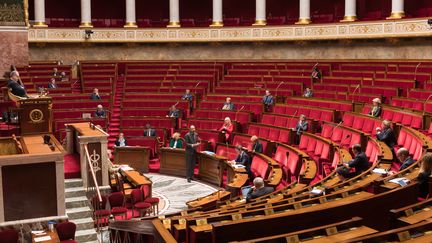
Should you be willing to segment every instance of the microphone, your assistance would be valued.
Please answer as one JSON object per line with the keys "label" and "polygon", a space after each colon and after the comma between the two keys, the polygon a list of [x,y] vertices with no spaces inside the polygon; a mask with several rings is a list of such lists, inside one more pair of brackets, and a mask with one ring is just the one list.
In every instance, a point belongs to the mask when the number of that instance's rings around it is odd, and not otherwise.
{"label": "microphone", "polygon": [[432,98],[432,94],[430,95],[429,95],[425,102],[423,104],[423,113],[424,115],[426,111],[425,111],[426,109],[426,105],[430,98]]}
{"label": "microphone", "polygon": [[416,76],[417,74],[417,70],[418,68],[421,64],[421,62],[419,63],[418,64],[415,68],[415,70],[414,81],[417,82]]}
{"label": "microphone", "polygon": [[[294,114],[290,117],[288,125],[290,125],[292,121],[292,120],[295,116],[297,114],[298,110],[296,110]],[[295,127],[294,128],[295,130]]]}
{"label": "microphone", "polygon": [[333,134],[333,133],[337,127],[338,128],[341,124],[342,126],[343,121],[341,121],[334,127],[333,128],[331,131],[329,139],[330,137],[330,140],[332,136]]}
{"label": "microphone", "polygon": [[237,121],[237,116],[238,112],[242,111],[245,107],[244,104],[240,109],[235,112],[235,119],[233,120]]}
{"label": "microphone", "polygon": [[174,107],[179,104],[179,101],[177,102],[173,105]]}
{"label": "microphone", "polygon": [[349,138],[352,136],[349,134],[347,134],[345,138],[341,140],[340,144],[339,142],[339,147],[341,147],[344,142]]}
{"label": "microphone", "polygon": [[358,84],[352,94],[352,103],[354,103],[354,96],[355,92],[359,89],[360,85],[361,84]]}
{"label": "microphone", "polygon": [[201,82],[202,81],[198,81],[198,82],[195,86],[194,88],[196,89]]}
{"label": "microphone", "polygon": [[319,62],[318,62],[313,66],[312,70],[313,69],[317,66],[318,66]]}
{"label": "microphone", "polygon": [[275,96],[277,97],[278,90],[280,86],[285,82],[281,81],[277,87],[276,89]]}

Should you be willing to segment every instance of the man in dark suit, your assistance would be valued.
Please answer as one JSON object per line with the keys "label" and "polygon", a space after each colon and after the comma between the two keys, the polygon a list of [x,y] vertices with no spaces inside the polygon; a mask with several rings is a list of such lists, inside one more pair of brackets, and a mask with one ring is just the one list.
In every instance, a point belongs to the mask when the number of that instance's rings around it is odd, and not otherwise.
{"label": "man in dark suit", "polygon": [[186,176],[188,183],[189,181],[190,183],[193,178],[194,169],[196,164],[196,153],[197,153],[196,149],[200,144],[199,138],[197,133],[195,131],[195,126],[191,125],[189,131],[185,136],[186,147],[185,151],[186,155]]}
{"label": "man in dark suit", "polygon": [[234,105],[231,101],[231,99],[232,98],[228,97],[227,96],[226,101],[223,105],[222,110],[235,110],[235,106]]}
{"label": "man in dark suit", "polygon": [[144,132],[144,136],[147,137],[155,137],[157,136],[156,131],[156,130],[152,128],[150,124],[146,124],[146,128]]}
{"label": "man in dark suit", "polygon": [[255,135],[251,137],[252,147],[252,152],[263,153],[263,147],[259,140],[257,136],[255,136]]}
{"label": "man in dark suit", "polygon": [[57,87],[56,81],[55,78],[51,78],[50,81],[49,85],[48,83],[48,88],[51,89],[56,89]]}
{"label": "man in dark suit", "polygon": [[101,104],[100,103],[97,107],[97,110],[95,112],[95,117],[101,118],[105,118],[106,117],[106,113]]}
{"label": "man in dark suit", "polygon": [[188,89],[184,92],[186,93],[182,96],[182,100],[185,100],[189,101],[189,108],[191,112],[193,109],[193,104],[192,99],[193,101],[193,95],[191,94],[189,89]]}
{"label": "man in dark suit", "polygon": [[405,169],[411,165],[415,162],[409,155],[409,151],[405,148],[402,147],[397,151],[396,156],[398,159],[402,164],[399,169],[399,171],[401,171]]}
{"label": "man in dark suit", "polygon": [[271,111],[274,104],[274,98],[271,94],[269,90],[266,90],[265,92],[265,96],[263,98],[262,102],[264,105],[264,110],[267,112]]}
{"label": "man in dark suit", "polygon": [[52,76],[54,76],[55,77],[60,75],[57,68],[53,68]]}
{"label": "man in dark suit", "polygon": [[261,177],[256,177],[253,181],[254,186],[250,188],[249,192],[248,192],[246,197],[246,201],[249,202],[252,200],[270,193],[274,191],[274,188],[272,187],[266,187],[265,188],[264,181]]}
{"label": "man in dark suit", "polygon": [[232,161],[231,162],[232,165],[241,165],[245,166],[245,168],[248,174],[251,175],[250,169],[250,165],[251,159],[250,159],[248,154],[244,151],[241,145],[237,145],[235,149],[236,149],[237,155],[236,159]]}
{"label": "man in dark suit", "polygon": [[306,119],[306,116],[302,114],[300,117],[298,122],[294,130],[296,133],[294,144],[299,144],[300,140],[301,133],[308,130],[308,123]]}
{"label": "man in dark suit", "polygon": [[119,133],[119,135],[115,142],[115,146],[118,147],[122,147],[127,146],[127,143],[123,133]]}
{"label": "man in dark suit", "polygon": [[166,116],[168,117],[179,118],[179,110],[175,107],[177,106],[171,106],[169,112],[170,113]]}
{"label": "man in dark suit", "polygon": [[[369,162],[366,155],[361,149],[361,145],[359,144],[354,144],[352,148],[352,151],[355,157],[350,161],[348,163],[344,163],[341,165],[339,165],[336,171],[341,178],[343,180],[354,176],[360,174],[365,171],[369,168]],[[355,172],[351,172],[351,168],[355,168]]]}
{"label": "man in dark suit", "polygon": [[93,92],[90,97],[91,100],[100,100],[101,98],[98,92],[98,89],[96,88],[94,88]]}
{"label": "man in dark suit", "polygon": [[23,98],[27,98],[28,97],[25,89],[22,83],[20,82],[19,75],[18,71],[12,71],[10,74],[10,79],[8,82],[7,87],[11,89],[11,93],[15,95]]}
{"label": "man in dark suit", "polygon": [[381,127],[377,127],[376,130],[377,130],[377,134],[376,135],[378,140],[383,142],[387,145],[392,149],[393,147],[396,143],[396,139],[393,131],[390,126],[391,124],[391,122],[387,120],[384,120]]}

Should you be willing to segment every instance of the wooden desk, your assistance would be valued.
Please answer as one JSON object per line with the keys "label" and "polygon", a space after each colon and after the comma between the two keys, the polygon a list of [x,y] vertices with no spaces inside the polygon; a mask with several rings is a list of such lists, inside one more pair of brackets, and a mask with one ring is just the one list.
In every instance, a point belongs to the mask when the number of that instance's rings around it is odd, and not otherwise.
{"label": "wooden desk", "polygon": [[210,209],[215,208],[218,201],[223,201],[228,199],[230,195],[230,192],[226,191],[217,191],[207,196],[186,202],[189,208],[195,208],[199,207],[206,211]]}
{"label": "wooden desk", "polygon": [[[54,150],[51,150],[48,144],[44,144],[44,140],[43,135],[34,135],[32,136],[27,136],[21,137],[25,144],[25,147],[29,154],[30,154],[51,153],[56,151],[57,148],[54,144]],[[51,143],[54,143],[55,140],[51,139]]]}
{"label": "wooden desk", "polygon": [[[59,238],[56,232],[54,231],[50,231],[46,230],[44,233],[44,234],[39,235],[31,234],[32,238],[32,243],[55,243],[60,242]],[[36,241],[37,238],[42,237],[47,237],[45,236],[50,236],[51,238],[51,240],[40,241]]]}
{"label": "wooden desk", "polygon": [[225,163],[226,159],[225,157],[214,155],[210,155],[201,152],[197,154],[198,159],[199,163],[199,171],[198,175],[201,180],[220,186],[222,185],[223,171],[222,164]]}
{"label": "wooden desk", "polygon": [[185,150],[183,149],[173,149],[165,147],[164,147],[160,149],[161,156],[160,163],[160,173],[163,174],[173,175],[185,177],[186,175],[186,167]]}
{"label": "wooden desk", "polygon": [[150,148],[146,147],[137,147],[128,146],[124,147],[115,147],[114,150],[114,163],[119,164],[126,164],[130,165],[134,169],[143,173],[147,173],[148,172],[148,168],[150,155]]}
{"label": "wooden desk", "polygon": [[124,170],[120,169],[119,171],[124,177],[128,181],[134,186],[137,188],[138,188],[143,185],[149,185],[151,191],[152,186],[152,182],[150,179],[143,175],[139,172],[135,170]]}

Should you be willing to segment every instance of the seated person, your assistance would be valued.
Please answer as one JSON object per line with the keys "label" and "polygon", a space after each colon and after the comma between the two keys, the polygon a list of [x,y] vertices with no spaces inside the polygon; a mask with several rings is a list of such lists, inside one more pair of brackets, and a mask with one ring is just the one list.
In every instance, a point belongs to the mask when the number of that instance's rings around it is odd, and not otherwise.
{"label": "seated person", "polygon": [[234,105],[231,101],[231,99],[232,98],[228,97],[227,96],[226,101],[223,105],[222,110],[235,110],[235,106]]}
{"label": "seated person", "polygon": [[396,156],[401,163],[402,163],[399,169],[399,171],[401,171],[405,169],[411,165],[415,162],[411,157],[409,154],[409,152],[406,148],[402,147],[397,151]]}
{"label": "seated person", "polygon": [[96,88],[94,88],[93,92],[90,97],[91,100],[100,100],[101,98],[98,92],[98,89]]}
{"label": "seated person", "polygon": [[150,124],[147,123],[146,126],[146,128],[144,132],[144,136],[147,137],[156,137],[156,130],[152,128]]}
{"label": "seated person", "polygon": [[50,89],[54,89],[58,88],[56,82],[55,78],[51,78],[50,81],[49,85],[48,83],[48,88]]}
{"label": "seated person", "polygon": [[118,147],[123,147],[127,146],[127,143],[123,133],[119,133],[118,137],[115,142],[115,146]]}
{"label": "seated person", "polygon": [[380,117],[381,115],[382,110],[381,107],[381,100],[378,98],[376,98],[372,100],[373,104],[372,108],[368,114],[374,117]]}
{"label": "seated person", "polygon": [[310,88],[306,88],[304,92],[303,97],[308,97],[306,98],[313,97],[313,92]]}
{"label": "seated person", "polygon": [[177,132],[173,134],[171,140],[170,139],[170,143],[169,147],[172,148],[183,148],[182,139],[180,139],[180,133]]}
{"label": "seated person", "polygon": [[235,149],[237,153],[237,156],[235,160],[230,161],[231,164],[234,165],[241,165],[245,166],[247,172],[250,173],[250,160],[248,155],[243,149],[241,145],[237,145]]}
{"label": "seated person", "polygon": [[230,118],[228,117],[227,116],[224,120],[224,124],[222,126],[219,130],[220,131],[225,135],[225,142],[228,142],[233,131],[234,127],[234,126],[231,122]]}
{"label": "seated person", "polygon": [[101,104],[100,103],[97,107],[97,110],[95,112],[95,117],[101,118],[105,118],[106,117],[106,113]]}
{"label": "seated person", "polygon": [[169,110],[169,114],[165,117],[179,118],[179,113],[180,113],[178,109],[177,110],[176,106],[172,105],[174,106],[171,106]]}
{"label": "seated person", "polygon": [[11,71],[9,76],[10,78],[7,85],[8,88],[11,89],[11,93],[16,96],[23,98],[27,98],[28,97],[25,89],[21,81],[20,80],[18,71]]}
{"label": "seated person", "polygon": [[387,145],[392,149],[393,147],[396,143],[396,139],[393,131],[390,126],[391,124],[391,122],[387,120],[383,120],[381,127],[377,127],[376,129],[377,133],[376,135],[378,140],[383,142]]}
{"label": "seated person", "polygon": [[52,76],[57,77],[55,76],[60,76],[60,73],[59,73],[57,68],[53,68]]}
{"label": "seated person", "polygon": [[68,81],[68,77],[67,79],[65,72],[61,72],[60,75],[60,77],[62,82],[67,81]]}
{"label": "seated person", "polygon": [[252,186],[247,194],[246,199],[247,202],[249,202],[253,199],[260,197],[273,192],[275,188],[271,187],[265,187],[264,182],[264,180],[260,177],[256,177],[253,181],[254,186]]}
{"label": "seated person", "polygon": [[293,129],[296,133],[295,140],[295,144],[298,144],[300,140],[300,137],[301,133],[308,130],[308,123],[306,119],[306,116],[302,114],[301,116],[300,114],[299,120],[295,128]]}
{"label": "seated person", "polygon": [[274,98],[271,94],[269,90],[266,90],[265,92],[265,96],[263,98],[262,102],[264,105],[264,109],[266,112],[271,111],[274,104]]}
{"label": "seated person", "polygon": [[252,136],[250,140],[251,140],[252,144],[252,152],[263,153],[263,147],[261,143],[259,141],[258,137],[254,135],[255,136]]}
{"label": "seated person", "polygon": [[193,95],[191,94],[189,89],[188,89],[184,92],[186,93],[182,96],[182,100],[187,100],[192,101],[193,99]]}
{"label": "seated person", "polygon": [[[341,180],[355,176],[365,171],[369,168],[369,162],[367,158],[365,153],[362,151],[361,146],[360,144],[354,144],[352,147],[352,151],[355,157],[350,161],[347,163],[343,163],[341,166],[340,164],[336,170],[336,171],[341,178]],[[355,172],[351,172],[351,168],[355,168]]]}
{"label": "seated person", "polygon": [[432,172],[432,153],[425,153],[420,160],[420,169],[419,173],[417,177],[417,181],[419,190],[419,197],[423,198],[427,198],[429,195],[429,178]]}

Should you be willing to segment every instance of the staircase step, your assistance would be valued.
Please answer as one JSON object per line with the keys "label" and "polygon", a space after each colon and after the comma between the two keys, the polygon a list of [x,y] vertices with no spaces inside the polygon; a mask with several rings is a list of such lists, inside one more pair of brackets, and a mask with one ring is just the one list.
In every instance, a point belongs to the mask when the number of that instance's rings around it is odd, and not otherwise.
{"label": "staircase step", "polygon": [[87,206],[85,207],[80,207],[76,208],[66,209],[66,213],[69,219],[74,220],[72,219],[76,219],[90,217],[92,216],[92,210],[90,209],[91,208]]}
{"label": "staircase step", "polygon": [[86,190],[82,187],[76,187],[72,188],[69,188],[65,189],[65,198],[75,197],[86,196]]}
{"label": "staircase step", "polygon": [[79,187],[83,187],[83,180],[81,179],[66,179],[65,182],[65,188]]}
{"label": "staircase step", "polygon": [[71,208],[82,207],[89,206],[89,201],[87,197],[85,196],[78,196],[80,197],[75,197],[65,198],[66,209],[67,208]]}
{"label": "staircase step", "polygon": [[82,218],[71,220],[71,222],[75,223],[77,226],[77,230],[85,230],[94,228],[94,223],[92,218],[90,217],[85,217],[87,218]]}
{"label": "staircase step", "polygon": [[86,230],[77,230],[75,234],[75,240],[78,242],[92,241],[97,240],[97,233],[95,229],[88,229]]}

